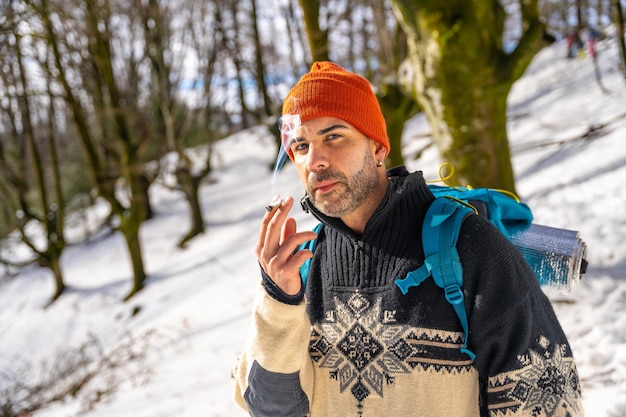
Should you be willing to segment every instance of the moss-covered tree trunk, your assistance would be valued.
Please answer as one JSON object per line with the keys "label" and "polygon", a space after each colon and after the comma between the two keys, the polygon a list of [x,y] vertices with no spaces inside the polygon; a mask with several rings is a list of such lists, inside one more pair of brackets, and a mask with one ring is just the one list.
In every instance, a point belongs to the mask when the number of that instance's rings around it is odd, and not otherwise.
{"label": "moss-covered tree trunk", "polygon": [[404,159],[402,153],[402,137],[406,120],[419,111],[419,107],[414,99],[405,94],[399,85],[395,83],[387,82],[380,86],[376,94],[387,125],[387,132],[390,143],[390,153],[387,158],[387,166],[390,167],[404,165]]}
{"label": "moss-covered tree trunk", "polygon": [[49,259],[49,263],[48,267],[52,272],[54,277],[55,285],[55,291],[52,298],[52,302],[58,299],[64,291],[66,287],[65,285],[59,256],[54,256]]}
{"label": "moss-covered tree trunk", "polygon": [[[54,275],[55,290],[52,298],[52,302],[59,298],[66,288],[60,264],[60,258],[65,248],[64,223],[64,201],[61,189],[60,166],[54,136],[54,129],[55,115],[53,101],[53,94],[48,84],[47,91],[50,98],[48,109],[48,124],[37,125],[36,119],[31,112],[31,107],[37,108],[31,101],[30,93],[32,89],[26,76],[25,58],[29,56],[23,54],[19,31],[14,31],[16,40],[14,49],[17,67],[19,71],[19,83],[21,95],[18,100],[19,116],[19,129],[13,117],[12,130],[16,139],[26,139],[31,161],[30,167],[35,181],[34,187],[28,191],[33,191],[37,194],[39,201],[39,207],[31,207],[27,202],[26,194],[22,195],[25,189],[18,189],[20,196],[21,207],[25,222],[35,221],[41,224],[46,237],[45,242],[39,243],[34,239],[28,236],[24,227],[24,222],[20,226],[23,243],[30,247],[37,257],[40,264],[49,268]],[[29,173],[23,172],[18,174],[25,180],[29,177]],[[48,154],[48,158],[43,158],[44,154]],[[44,136],[45,140],[37,137]],[[36,211],[42,214],[37,216]],[[47,147],[41,142],[46,142]],[[49,173],[53,174],[48,178]]]}
{"label": "moss-covered tree trunk", "polygon": [[[42,20],[45,37],[61,85],[79,137],[85,151],[91,176],[98,193],[111,205],[111,210],[120,218],[120,229],[127,243],[133,270],[133,287],[125,299],[128,299],[143,287],[146,277],[144,269],[139,238],[139,229],[148,212],[146,205],[147,201],[139,157],[144,144],[135,137],[129,122],[133,116],[125,105],[115,81],[113,59],[111,52],[111,39],[107,21],[111,13],[105,6],[92,0],[85,1],[85,26],[88,42],[84,60],[90,64],[92,80],[97,87],[94,91],[87,88],[82,92],[90,91],[94,113],[99,123],[93,124],[88,115],[88,110],[81,102],[70,83],[68,64],[62,57],[60,43],[61,36],[57,34],[50,18],[53,14],[50,2],[42,0],[38,12]],[[120,201],[116,195],[116,183],[121,175],[128,190],[128,203]],[[99,147],[98,138],[104,139],[104,146]]]}
{"label": "moss-covered tree trunk", "polygon": [[[210,101],[212,82],[215,70],[215,63],[218,51],[218,36],[213,27],[195,27],[190,20],[189,24],[191,28],[189,33],[192,39],[190,43],[202,57],[203,94],[208,100],[202,116],[198,110],[186,109],[174,97],[176,89],[172,85],[172,69],[166,58],[168,54],[166,35],[162,29],[169,26],[169,17],[157,0],[150,0],[148,12],[143,21],[146,43],[145,53],[152,63],[152,76],[155,81],[152,87],[154,99],[159,105],[156,118],[162,128],[153,135],[163,135],[166,151],[176,153],[178,159],[175,171],[178,184],[186,199],[190,212],[190,228],[177,245],[183,249],[192,238],[206,232],[199,191],[202,180],[208,176],[211,171],[211,132],[208,126],[212,116]],[[207,160],[203,165],[194,163],[187,154],[185,140],[193,129],[200,129],[201,135],[206,137],[209,142]],[[205,13],[212,13],[214,28],[221,27],[220,9],[201,9]],[[181,124],[177,119],[182,108],[186,113]],[[237,5],[232,4],[234,13]]]}
{"label": "moss-covered tree trunk", "polygon": [[131,149],[126,151],[127,159],[127,165],[123,166],[125,183],[126,182],[130,191],[130,202],[127,207],[122,213],[118,213],[120,220],[120,229],[126,242],[128,251],[132,266],[133,274],[133,286],[124,299],[128,300],[144,287],[147,276],[145,271],[140,236],[140,228],[147,215],[146,206],[144,199],[145,195],[145,187],[141,173],[141,165],[138,161],[136,152]]}
{"label": "moss-covered tree trunk", "polygon": [[504,51],[503,38],[505,12],[498,0],[458,0],[442,2],[433,0],[392,0],[397,17],[406,34],[408,43],[412,93],[418,101],[431,125],[433,137],[443,160],[454,165],[456,173],[452,180],[455,184],[500,188],[515,192],[515,182],[511,163],[506,124],[507,97],[514,82],[520,78],[536,53],[546,44],[543,38],[544,26],[539,19],[537,0],[520,2],[521,27],[523,31],[518,44],[511,52]]}
{"label": "moss-covered tree trunk", "polygon": [[320,1],[318,0],[299,0],[299,3],[302,8],[308,42],[310,49],[311,57],[314,62],[319,61],[329,61],[328,30],[321,28],[319,23]]}
{"label": "moss-covered tree trunk", "polygon": [[190,226],[189,230],[181,239],[178,244],[179,247],[184,248],[191,239],[205,232],[205,228],[204,221],[199,194],[199,190],[202,179],[207,176],[206,174],[197,176],[192,175],[190,167],[177,171],[177,181],[183,192],[187,201],[190,211]]}
{"label": "moss-covered tree trunk", "polygon": [[88,47],[98,78],[105,96],[105,112],[109,115],[119,152],[115,162],[120,169],[129,193],[129,202],[126,206],[115,197],[115,192],[102,195],[109,201],[120,219],[120,229],[127,243],[133,271],[133,287],[125,299],[128,299],[144,287],[146,276],[139,237],[140,226],[147,216],[145,187],[143,183],[143,174],[139,160],[139,156],[142,145],[131,130],[128,118],[132,117],[124,106],[122,96],[116,82],[110,40],[110,34],[108,26],[109,9],[98,7],[96,3],[91,0],[85,2],[86,8],[86,31],[90,35]]}
{"label": "moss-covered tree trunk", "polygon": [[141,224],[140,215],[136,209],[131,209],[124,214],[121,218],[120,229],[124,237],[127,247],[133,272],[133,285],[129,293],[125,296],[124,300],[128,300],[139,291],[144,288],[146,276],[144,268],[143,259],[139,233]]}
{"label": "moss-covered tree trunk", "polygon": [[[382,80],[378,86],[376,93],[382,111],[385,118],[390,145],[390,153],[386,161],[388,167],[405,165],[402,149],[402,139],[406,121],[421,110],[415,98],[399,81],[400,66],[407,56],[408,49],[406,37],[402,29],[396,26],[391,31],[387,25],[375,24],[379,49],[376,59],[379,63]],[[383,1],[371,1],[373,23],[380,22],[387,22],[389,17]]]}

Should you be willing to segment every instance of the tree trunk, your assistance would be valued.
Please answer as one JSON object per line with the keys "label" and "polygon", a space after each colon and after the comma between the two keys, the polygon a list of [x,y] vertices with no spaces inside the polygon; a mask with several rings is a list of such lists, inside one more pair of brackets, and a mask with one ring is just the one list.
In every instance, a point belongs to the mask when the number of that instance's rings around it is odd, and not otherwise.
{"label": "tree trunk", "polygon": [[586,10],[585,5],[583,5],[583,1],[581,0],[577,0],[575,1],[576,5],[577,27],[576,27],[579,32],[585,27],[584,22],[585,20],[583,16],[583,10]]}
{"label": "tree trunk", "polygon": [[[15,51],[19,70],[22,95],[21,100],[21,123],[28,143],[36,185],[36,191],[40,199],[42,216],[38,219],[31,217],[27,220],[35,220],[41,223],[46,234],[45,249],[39,249],[35,243],[23,233],[23,241],[33,250],[40,260],[45,260],[46,266],[53,272],[55,283],[55,292],[51,301],[56,300],[65,289],[62,272],[60,266],[60,258],[65,248],[65,240],[63,228],[63,222],[64,204],[61,192],[58,156],[54,139],[54,112],[53,97],[48,85],[48,90],[50,103],[46,136],[50,158],[50,169],[53,174],[50,180],[46,181],[45,165],[42,156],[43,150],[36,137],[31,110],[31,101],[28,94],[30,90],[26,76],[27,72],[23,64],[23,56],[20,44],[20,36],[16,33],[17,38]],[[56,195],[54,199],[50,197],[48,189],[50,183]],[[32,210],[24,209],[26,214]]]}
{"label": "tree trunk", "polygon": [[190,215],[191,225],[189,230],[185,236],[179,241],[178,246],[183,249],[189,241],[195,237],[205,232],[205,228],[199,195],[199,189],[201,182],[205,175],[196,176],[192,176],[190,172],[186,170],[177,172],[178,182],[183,190],[191,212]]}
{"label": "tree trunk", "polygon": [[266,71],[263,59],[262,43],[260,37],[257,18],[257,9],[256,0],[251,0],[251,21],[253,28],[253,36],[255,48],[255,56],[256,78],[257,87],[263,103],[264,116],[269,116],[273,113],[272,105],[265,80]]}
{"label": "tree trunk", "polygon": [[455,167],[454,184],[498,188],[516,192],[506,128],[507,97],[514,82],[520,78],[534,56],[543,46],[543,27],[536,2],[532,1],[520,4],[524,30],[516,49],[509,54],[504,52],[502,41],[505,13],[499,1],[421,1],[416,5],[413,0],[393,0],[397,17],[407,36],[410,53],[409,60],[413,78],[413,94],[424,111],[432,130],[433,138],[439,149],[442,159]]}
{"label": "tree trunk", "polygon": [[297,80],[300,76],[299,66],[296,57],[296,51],[306,48],[306,43],[303,38],[301,24],[301,19],[296,18],[293,4],[293,0],[289,0],[286,8],[287,30],[289,42],[290,53],[288,54],[293,77]]}
{"label": "tree trunk", "polygon": [[319,18],[320,0],[298,0],[302,9],[308,41],[310,49],[312,61],[329,61],[328,34],[328,30],[322,30],[319,24]]}
{"label": "tree trunk", "polygon": [[125,296],[124,300],[126,301],[133,297],[138,292],[144,288],[146,276],[143,264],[143,259],[139,235],[139,231],[141,223],[136,212],[134,214],[132,209],[127,215],[121,218],[121,224],[120,226],[126,243],[132,266],[133,274],[133,285],[129,293]]}
{"label": "tree trunk", "polygon": [[620,65],[623,77],[626,81],[626,45],[625,32],[624,28],[625,24],[624,15],[620,0],[613,0],[614,17],[614,23],[616,27],[617,38],[617,42],[620,53],[621,61],[621,65]]}
{"label": "tree trunk", "polygon": [[[249,126],[248,118],[251,112],[247,105],[245,97],[244,82],[245,73],[244,72],[243,63],[241,58],[242,54],[241,42],[239,37],[243,35],[238,20],[238,7],[239,3],[236,1],[231,1],[231,7],[233,30],[231,41],[232,58],[235,69],[237,81],[237,87],[238,95],[241,107],[241,128],[246,130]],[[226,39],[227,32],[223,32]]]}
{"label": "tree trunk", "polygon": [[60,260],[58,256],[52,256],[49,260],[48,268],[50,269],[53,274],[55,283],[55,291],[51,301],[57,300],[66,288],[61,267]]}
{"label": "tree trunk", "polygon": [[[166,63],[164,57],[167,53],[163,36],[149,21],[158,22],[163,26],[167,25],[167,19],[164,18],[162,9],[157,1],[150,0],[149,14],[144,17],[144,27],[146,42],[146,54],[151,59],[153,75],[155,80],[154,93],[155,101],[160,103],[157,117],[163,127],[162,132],[167,151],[174,152],[178,155],[178,160],[175,175],[189,206],[191,225],[190,229],[178,244],[179,247],[184,247],[189,240],[205,231],[204,221],[201,209],[199,194],[199,185],[201,181],[210,171],[210,165],[205,165],[197,177],[193,176],[194,169],[192,161],[187,157],[184,141],[190,131],[190,127],[196,119],[197,111],[189,109],[182,126],[176,126],[177,101],[171,96],[172,90],[170,85],[171,69]],[[200,33],[191,33],[196,50],[213,47],[213,51],[209,49],[203,52],[207,54],[205,80],[205,89],[209,94],[213,72],[213,62],[215,58],[215,45],[198,45],[199,40],[203,38]],[[211,136],[207,131],[206,137]],[[214,15],[217,19],[217,10]],[[207,103],[207,109],[211,106]]]}
{"label": "tree trunk", "polygon": [[[111,51],[110,36],[106,19],[109,10],[100,10],[89,0],[87,4],[87,30],[90,35],[89,50],[96,65],[103,87],[108,95],[108,110],[112,115],[113,127],[117,137],[119,154],[117,160],[130,194],[130,200],[127,208],[111,195],[108,196],[120,219],[120,229],[126,239],[132,263],[134,286],[130,293],[125,299],[128,299],[143,287],[146,276],[144,269],[139,238],[139,229],[147,214],[142,178],[143,174],[138,152],[141,145],[135,142],[129,124],[128,118],[133,116],[126,113],[131,109],[125,108],[121,95],[116,83]],[[105,17],[100,16],[104,11]]]}
{"label": "tree trunk", "polygon": [[[146,215],[146,210],[140,177],[142,173],[138,159],[138,150],[142,145],[133,143],[131,131],[126,117],[132,117],[124,106],[115,82],[110,43],[110,36],[107,25],[108,10],[101,9],[92,1],[86,1],[86,27],[89,42],[85,54],[89,54],[88,62],[93,62],[94,78],[99,88],[106,92],[106,100],[103,93],[94,100],[94,112],[101,114],[100,125],[91,127],[89,120],[88,113],[74,93],[73,89],[68,80],[65,64],[61,57],[59,38],[50,19],[51,13],[48,2],[43,0],[39,12],[43,22],[46,38],[65,96],[65,100],[72,112],[73,119],[86,154],[92,177],[100,195],[111,205],[112,211],[120,218],[120,229],[126,239],[133,267],[134,282],[132,290],[127,299],[142,288],[146,277],[142,260],[139,238],[139,228]],[[123,175],[130,194],[128,208],[117,199],[115,184],[122,169]],[[115,144],[105,143],[103,153],[99,152],[96,138],[99,134],[105,138],[115,138]]]}
{"label": "tree trunk", "polygon": [[386,122],[391,151],[387,158],[387,165],[391,167],[404,165],[404,161],[402,153],[402,138],[404,130],[404,125],[407,119],[408,119],[419,111],[419,107],[416,101],[404,93],[398,84],[389,82],[385,82],[380,88],[377,95],[380,106]]}
{"label": "tree trunk", "polygon": [[402,153],[402,138],[406,121],[416,114],[421,110],[417,101],[400,82],[399,77],[401,63],[405,61],[407,56],[407,40],[403,31],[397,25],[392,30],[387,26],[376,22],[387,22],[389,18],[383,0],[370,0],[374,24],[375,24],[379,47],[377,59],[379,63],[382,82],[377,93],[377,97],[386,122],[388,135],[390,143],[390,154],[387,159],[387,164],[391,167],[405,164],[404,157]]}

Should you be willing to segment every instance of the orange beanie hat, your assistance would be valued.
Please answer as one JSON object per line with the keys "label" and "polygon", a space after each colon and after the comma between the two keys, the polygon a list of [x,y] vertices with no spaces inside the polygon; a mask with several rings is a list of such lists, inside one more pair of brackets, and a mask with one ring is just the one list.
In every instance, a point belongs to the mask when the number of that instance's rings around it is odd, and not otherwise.
{"label": "orange beanie hat", "polygon": [[[315,62],[309,73],[305,74],[289,92],[284,100],[282,109],[283,121],[281,133],[284,137],[293,126],[285,126],[289,115],[299,117],[300,124],[317,117],[334,117],[344,120],[352,125],[367,137],[382,144],[389,154],[390,145],[386,130],[386,124],[377,99],[368,80],[356,74],[347,71],[341,67],[331,62]],[[286,149],[292,160],[293,156],[290,150]]]}

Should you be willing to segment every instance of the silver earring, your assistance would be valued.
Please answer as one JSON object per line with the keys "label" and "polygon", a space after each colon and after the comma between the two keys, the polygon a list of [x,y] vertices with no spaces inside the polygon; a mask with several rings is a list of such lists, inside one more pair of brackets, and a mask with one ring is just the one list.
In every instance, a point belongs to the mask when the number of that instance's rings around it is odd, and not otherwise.
{"label": "silver earring", "polygon": [[383,165],[383,163],[380,159],[377,164],[377,167],[382,167]]}

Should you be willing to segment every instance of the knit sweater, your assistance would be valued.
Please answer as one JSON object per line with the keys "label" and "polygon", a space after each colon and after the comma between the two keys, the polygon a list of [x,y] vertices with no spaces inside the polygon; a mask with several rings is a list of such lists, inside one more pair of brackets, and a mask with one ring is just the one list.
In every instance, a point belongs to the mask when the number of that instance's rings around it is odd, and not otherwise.
{"label": "knit sweater", "polygon": [[479,216],[471,216],[464,221],[457,245],[464,271],[465,305],[469,322],[468,347],[477,355],[474,361],[459,350],[464,337],[458,318],[441,289],[430,279],[403,295],[393,282],[424,263],[421,230],[426,210],[434,199],[419,172],[409,174],[403,167],[389,171],[390,180],[387,194],[367,224],[362,235],[357,235],[338,219],[324,216],[305,200],[304,206],[324,223],[311,263],[306,291],[298,297],[286,297],[265,274],[255,303],[253,320],[246,348],[232,372],[236,401],[253,416],[361,416],[365,417],[386,416],[583,416],[578,376],[571,350],[548,299],[543,293],[533,272],[515,247],[487,220]]}

